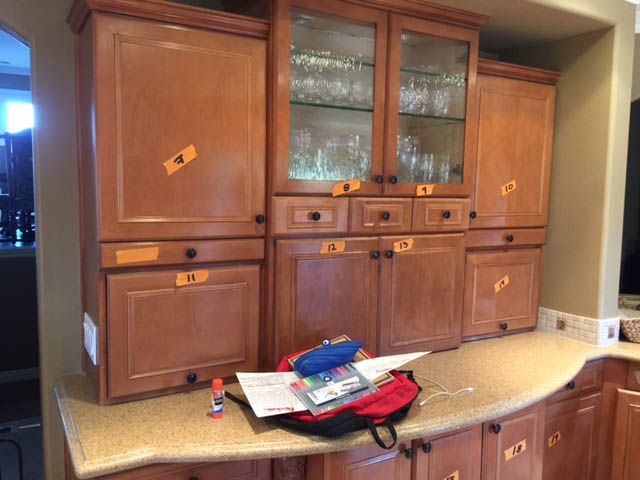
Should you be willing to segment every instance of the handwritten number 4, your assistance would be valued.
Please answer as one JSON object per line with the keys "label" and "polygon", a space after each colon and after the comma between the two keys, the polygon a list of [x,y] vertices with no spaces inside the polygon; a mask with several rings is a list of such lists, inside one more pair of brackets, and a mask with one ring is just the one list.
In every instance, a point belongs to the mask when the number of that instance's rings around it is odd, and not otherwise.
{"label": "handwritten number 4", "polygon": [[184,158],[183,154],[178,155],[173,161],[176,164],[184,164]]}

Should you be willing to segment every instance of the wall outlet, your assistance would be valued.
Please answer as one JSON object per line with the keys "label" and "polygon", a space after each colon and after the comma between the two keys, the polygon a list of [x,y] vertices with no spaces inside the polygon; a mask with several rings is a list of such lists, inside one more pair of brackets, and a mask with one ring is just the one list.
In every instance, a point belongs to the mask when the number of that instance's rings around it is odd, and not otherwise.
{"label": "wall outlet", "polygon": [[615,336],[616,330],[614,326],[609,326],[608,329],[608,334],[607,338],[610,339],[614,338]]}
{"label": "wall outlet", "polygon": [[556,322],[556,329],[562,331],[564,331],[566,327],[566,323],[564,319],[557,319]]}
{"label": "wall outlet", "polygon": [[84,334],[84,347],[88,354],[93,364],[97,366],[98,364],[98,330],[95,324],[89,315],[85,311],[83,320]]}

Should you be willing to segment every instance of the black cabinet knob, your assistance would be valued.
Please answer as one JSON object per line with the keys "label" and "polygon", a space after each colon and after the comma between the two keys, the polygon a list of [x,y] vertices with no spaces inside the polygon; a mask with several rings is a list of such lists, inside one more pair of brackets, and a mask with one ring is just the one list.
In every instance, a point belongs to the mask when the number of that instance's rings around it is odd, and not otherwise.
{"label": "black cabinet knob", "polygon": [[571,381],[567,384],[567,388],[570,390],[574,390],[576,387],[576,383],[575,381]]}
{"label": "black cabinet knob", "polygon": [[375,182],[378,184],[382,184],[384,181],[384,177],[381,175],[377,175],[375,178]]}
{"label": "black cabinet knob", "polygon": [[442,215],[443,218],[448,219],[451,217],[451,212],[447,210],[443,212]]}
{"label": "black cabinet knob", "polygon": [[260,214],[256,216],[255,220],[257,224],[264,224],[266,219],[264,215],[262,214]]}
{"label": "black cabinet knob", "polygon": [[469,215],[471,219],[475,219],[477,216],[477,212],[475,211],[471,211]]}
{"label": "black cabinet knob", "polygon": [[393,250],[387,250],[385,254],[387,258],[391,259],[392,257],[393,259],[394,254]]}
{"label": "black cabinet knob", "polygon": [[192,259],[196,258],[197,254],[197,250],[194,248],[188,248],[186,251],[186,257],[190,259]]}
{"label": "black cabinet knob", "polygon": [[504,331],[506,331],[508,328],[508,323],[504,322],[500,324],[500,328]]}
{"label": "black cabinet knob", "polygon": [[422,444],[422,451],[426,454],[430,453],[431,449],[432,451],[432,446],[431,442],[427,442],[427,443]]}
{"label": "black cabinet knob", "polygon": [[321,215],[320,212],[314,211],[313,213],[312,211],[311,218],[312,220],[317,222],[318,221],[321,219]]}
{"label": "black cabinet knob", "polygon": [[196,382],[197,380],[197,374],[193,372],[190,372],[186,377],[186,381],[190,384],[192,384]]}
{"label": "black cabinet knob", "polygon": [[383,220],[388,221],[390,218],[390,212],[386,211],[385,210],[382,214],[382,216]]}
{"label": "black cabinet knob", "polygon": [[379,251],[374,251],[371,253],[371,257],[376,260],[378,260],[379,259],[381,255]]}
{"label": "black cabinet knob", "polygon": [[510,234],[506,236],[506,241],[510,243],[512,243],[514,240],[514,236]]}
{"label": "black cabinet knob", "polygon": [[501,429],[502,428],[500,424],[493,424],[491,428],[493,432],[497,434],[500,433]]}
{"label": "black cabinet knob", "polygon": [[395,176],[391,176],[389,180],[391,184],[396,184],[398,183],[398,179],[397,176],[393,175]]}
{"label": "black cabinet knob", "polygon": [[404,454],[405,458],[410,459],[413,457],[413,449],[406,449],[404,452]]}

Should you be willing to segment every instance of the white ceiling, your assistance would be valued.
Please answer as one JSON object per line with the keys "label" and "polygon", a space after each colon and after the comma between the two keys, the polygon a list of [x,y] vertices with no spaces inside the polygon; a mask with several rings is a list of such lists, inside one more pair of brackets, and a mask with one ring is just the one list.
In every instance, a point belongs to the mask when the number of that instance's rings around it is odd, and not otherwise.
{"label": "white ceiling", "polygon": [[6,73],[24,75],[30,75],[30,49],[25,45],[6,32],[0,29],[0,73]]}

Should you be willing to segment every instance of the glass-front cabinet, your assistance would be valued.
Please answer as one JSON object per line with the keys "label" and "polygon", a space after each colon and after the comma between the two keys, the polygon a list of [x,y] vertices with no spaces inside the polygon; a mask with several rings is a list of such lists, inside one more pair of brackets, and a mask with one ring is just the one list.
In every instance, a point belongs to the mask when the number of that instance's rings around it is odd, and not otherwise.
{"label": "glass-front cabinet", "polygon": [[467,120],[470,116],[469,90],[474,84],[477,67],[478,31],[406,16],[335,0],[276,0],[275,19],[276,86],[274,108],[275,140],[273,190],[274,194],[330,194],[335,183],[360,179],[360,188],[353,195],[372,195],[421,196],[467,196],[473,174],[469,159],[474,156],[464,147],[473,131]]}

